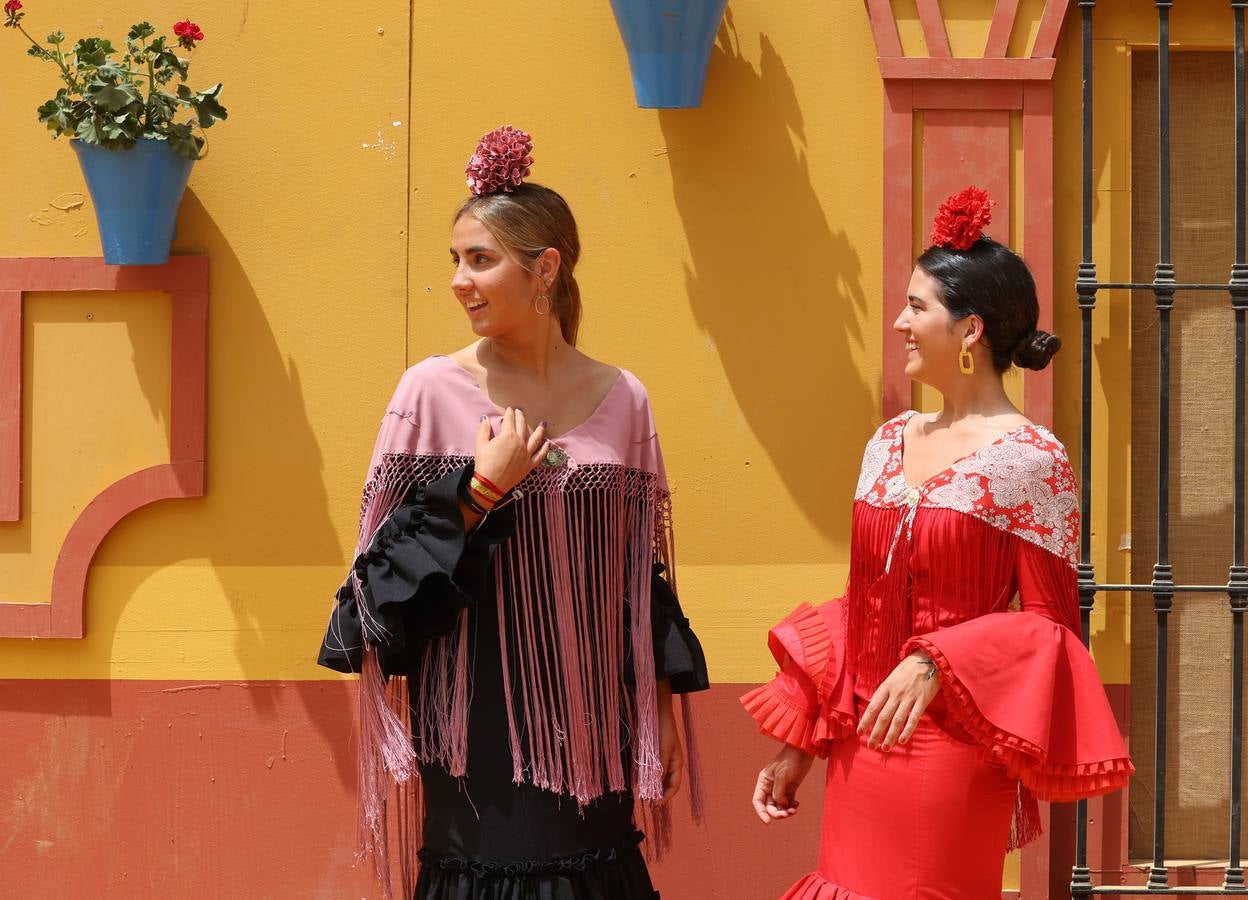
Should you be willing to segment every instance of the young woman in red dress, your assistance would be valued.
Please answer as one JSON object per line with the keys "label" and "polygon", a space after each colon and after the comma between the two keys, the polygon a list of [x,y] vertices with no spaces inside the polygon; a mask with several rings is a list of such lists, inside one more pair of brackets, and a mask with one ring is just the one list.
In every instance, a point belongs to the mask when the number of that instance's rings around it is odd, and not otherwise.
{"label": "young woman in red dress", "polygon": [[797,814],[796,794],[817,756],[828,759],[819,867],[793,885],[783,900],[881,900],[1000,897],[1004,855],[1039,834],[1037,799],[1062,802],[1117,790],[1134,771],[1093,662],[1080,639],[1076,577],[1079,517],[1075,478],[1062,443],[1046,428],[1028,421],[1009,401],[1001,377],[1012,365],[1041,370],[1061,345],[1056,336],[1037,330],[1038,304],[1032,277],[1021,257],[981,233],[992,206],[985,193],[971,187],[942,205],[928,249],[918,258],[903,309],[892,326],[906,337],[906,374],[942,393],[943,409],[937,414],[903,413],[882,425],[867,445],[854,500],[850,573],[844,597],[818,606],[804,604],[771,630],[769,644],[781,672],[742,700],[762,731],[785,744],[758,776],[752,804],[764,824]]}

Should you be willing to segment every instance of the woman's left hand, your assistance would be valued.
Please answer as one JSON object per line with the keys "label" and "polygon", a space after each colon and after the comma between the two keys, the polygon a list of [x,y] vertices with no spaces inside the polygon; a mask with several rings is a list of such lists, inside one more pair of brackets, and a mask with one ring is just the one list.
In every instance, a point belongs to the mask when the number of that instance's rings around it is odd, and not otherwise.
{"label": "woman's left hand", "polygon": [[675,718],[670,682],[663,680],[658,682],[658,715],[660,746],[660,755],[663,766],[663,794],[657,802],[658,806],[665,806],[678,791],[682,783],[684,764],[683,750]]}
{"label": "woman's left hand", "polygon": [[917,651],[902,660],[876,690],[861,719],[857,729],[859,735],[869,732],[868,748],[888,751],[898,744],[905,744],[914,733],[924,712],[940,690],[940,677],[935,665],[927,655]]}

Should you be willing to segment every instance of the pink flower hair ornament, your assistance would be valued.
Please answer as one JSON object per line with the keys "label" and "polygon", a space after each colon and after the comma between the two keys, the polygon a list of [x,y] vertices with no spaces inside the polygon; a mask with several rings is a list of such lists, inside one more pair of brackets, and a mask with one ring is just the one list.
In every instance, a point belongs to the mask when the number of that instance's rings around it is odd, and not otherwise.
{"label": "pink flower hair ornament", "polygon": [[963,251],[969,250],[983,234],[983,230],[992,220],[992,207],[995,203],[984,190],[971,186],[948,198],[940,207],[933,223],[930,239],[932,245]]}
{"label": "pink flower hair ornament", "polygon": [[528,177],[532,163],[532,138],[528,133],[505,124],[488,133],[481,138],[466,167],[467,185],[475,196],[497,191],[512,192]]}

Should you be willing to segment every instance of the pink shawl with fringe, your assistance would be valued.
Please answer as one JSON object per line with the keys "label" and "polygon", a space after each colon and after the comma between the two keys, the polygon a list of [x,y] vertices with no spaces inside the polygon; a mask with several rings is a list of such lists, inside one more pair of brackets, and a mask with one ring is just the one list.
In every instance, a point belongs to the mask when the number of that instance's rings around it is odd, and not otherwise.
{"label": "pink shawl with fringe", "polygon": [[[647,394],[635,376],[624,370],[588,419],[551,442],[558,450],[521,481],[515,533],[498,548],[493,561],[513,780],[569,796],[582,806],[611,791],[631,790],[639,800],[656,800],[662,793],[650,597],[653,562],[661,562],[673,587],[675,578],[668,485]],[[419,671],[385,682],[375,648],[387,640],[385,625],[368,613],[357,577],[351,574],[365,640],[360,697],[360,764],[361,850],[373,854],[383,881],[390,867],[385,846],[395,836],[411,850],[406,824],[386,823],[392,787],[415,781],[417,763],[440,764],[456,777],[466,774],[468,708],[472,701],[466,609],[452,634],[432,640]],[[479,420],[486,415],[497,428],[502,416],[471,374],[447,357],[433,356],[407,370],[386,409],[364,486],[357,556],[369,548],[376,533],[414,485],[427,484],[471,463]],[[701,805],[689,704],[682,698],[690,776],[690,801],[698,817]],[[625,646],[631,646],[635,691],[625,685]],[[667,817],[650,813],[658,842],[666,841]],[[632,769],[625,773],[621,750],[631,744]],[[409,853],[402,853],[403,882],[410,880]]]}

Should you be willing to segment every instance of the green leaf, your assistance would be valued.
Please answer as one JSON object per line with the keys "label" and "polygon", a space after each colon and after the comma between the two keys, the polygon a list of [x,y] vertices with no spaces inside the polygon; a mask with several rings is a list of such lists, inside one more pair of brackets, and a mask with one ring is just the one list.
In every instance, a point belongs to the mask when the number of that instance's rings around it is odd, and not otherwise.
{"label": "green leaf", "polygon": [[153,91],[148,101],[149,117],[149,122],[170,122],[179,108],[179,102],[175,97],[167,93],[159,91]]}
{"label": "green leaf", "polygon": [[217,121],[228,118],[228,111],[219,102],[218,97],[223,85],[218,83],[207,91],[196,94],[191,98],[184,97],[182,91],[183,85],[179,85],[179,96],[189,100],[190,105],[195,109],[201,127],[208,128]]}
{"label": "green leaf", "polygon": [[110,41],[106,39],[93,37],[79,40],[74,48],[73,53],[79,65],[95,67],[105,64],[109,56],[116,52]]}
{"label": "green leaf", "polygon": [[125,127],[110,117],[91,116],[84,119],[77,126],[77,137],[87,143],[99,145],[111,150],[123,150],[133,147],[138,130],[137,125]]}
{"label": "green leaf", "polygon": [[170,146],[173,150],[183,157],[194,160],[199,159],[204,143],[203,139],[193,133],[191,123],[171,125],[167,133]]}
{"label": "green leaf", "polygon": [[127,36],[130,41],[140,41],[152,36],[156,33],[156,29],[149,23],[145,21],[132,26]]}
{"label": "green leaf", "polygon": [[101,135],[93,118],[87,118],[79,122],[76,131],[77,137],[86,143],[91,144],[99,145],[103,143],[103,136]]}
{"label": "green leaf", "polygon": [[40,121],[45,123],[48,129],[56,134],[73,135],[76,129],[75,104],[68,98],[68,93],[65,89],[61,89],[54,98],[41,105],[37,110]]}
{"label": "green leaf", "polygon": [[160,74],[166,74],[166,82],[175,71],[183,80],[187,77],[189,60],[180,58],[171,51],[165,50],[157,54],[154,60],[154,65]]}
{"label": "green leaf", "polygon": [[126,71],[119,65],[110,61],[105,63],[97,68],[95,74],[95,78],[112,83],[129,80]]}
{"label": "green leaf", "polygon": [[54,45],[60,45],[65,39],[64,32],[59,30],[52,33],[47,36],[47,42]]}
{"label": "green leaf", "polygon": [[138,89],[133,83],[123,82],[115,84],[97,81],[93,81],[88,86],[85,92],[87,99],[94,105],[111,113],[115,113],[131,104],[142,104],[142,97]]}
{"label": "green leaf", "polygon": [[32,44],[26,52],[31,57],[43,59],[51,59],[53,58],[51,53],[42,47],[36,44]]}

